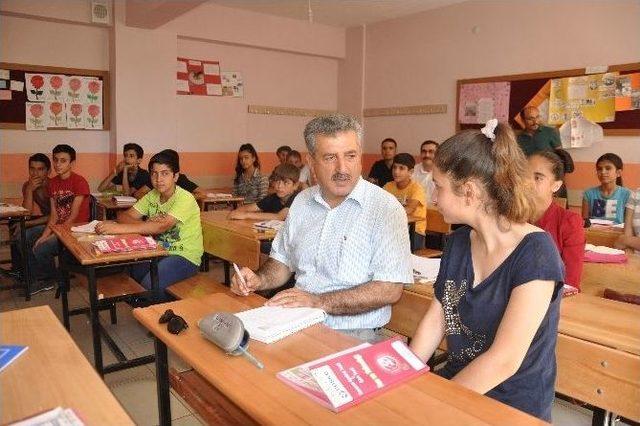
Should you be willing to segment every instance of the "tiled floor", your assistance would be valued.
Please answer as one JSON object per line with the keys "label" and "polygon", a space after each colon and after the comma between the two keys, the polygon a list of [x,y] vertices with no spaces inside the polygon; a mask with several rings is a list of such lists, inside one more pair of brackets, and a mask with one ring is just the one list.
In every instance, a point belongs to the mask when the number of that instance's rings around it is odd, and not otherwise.
{"label": "tiled floor", "polygon": [[[135,422],[140,425],[158,425],[156,397],[155,369],[153,364],[105,375],[105,382]],[[145,330],[132,316],[131,309],[127,304],[121,303],[118,307],[118,325],[110,325],[108,312],[102,312],[102,322],[127,356],[141,356],[153,353],[153,342]],[[24,298],[17,295],[17,291],[1,291],[0,296],[0,311],[4,311],[48,304],[61,320],[61,302],[55,298],[53,291],[41,293],[33,296],[31,302],[25,302]],[[591,412],[587,410],[557,399],[553,409],[554,425],[587,426],[591,424]],[[79,315],[71,317],[71,336],[88,359],[93,363],[91,334],[88,320],[86,316]],[[202,420],[193,413],[190,407],[179,398],[172,390],[171,407],[173,424],[181,426],[202,424]],[[85,288],[73,285],[70,294],[70,307],[87,306],[87,293]],[[209,276],[221,281],[223,276],[221,265],[212,262]],[[180,371],[188,368],[180,359],[170,354],[170,365]],[[103,343],[103,353],[105,364],[115,361],[114,357]],[[8,279],[0,277],[0,284],[6,284]]]}

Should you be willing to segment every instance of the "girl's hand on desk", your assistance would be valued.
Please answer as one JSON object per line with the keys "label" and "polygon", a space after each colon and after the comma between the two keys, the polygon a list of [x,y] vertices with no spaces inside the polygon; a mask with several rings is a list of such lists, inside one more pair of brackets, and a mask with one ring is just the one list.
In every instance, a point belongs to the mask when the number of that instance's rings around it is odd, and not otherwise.
{"label": "girl's hand on desk", "polygon": [[231,280],[231,291],[238,295],[245,296],[249,295],[250,293],[260,289],[262,284],[259,276],[255,274],[252,270],[246,267],[242,267],[240,270],[241,277],[238,276],[238,274],[234,274]]}
{"label": "girl's hand on desk", "polygon": [[287,308],[300,307],[322,308],[320,301],[321,301],[320,296],[300,290],[294,287],[290,289],[284,290],[278,293],[266,302],[265,305],[270,306],[278,306]]}

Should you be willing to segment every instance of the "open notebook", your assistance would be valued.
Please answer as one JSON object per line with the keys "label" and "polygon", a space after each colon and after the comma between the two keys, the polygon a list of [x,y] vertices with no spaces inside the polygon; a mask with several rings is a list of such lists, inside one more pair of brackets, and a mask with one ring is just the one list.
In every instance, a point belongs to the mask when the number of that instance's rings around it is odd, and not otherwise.
{"label": "open notebook", "polygon": [[275,342],[285,337],[325,320],[326,314],[323,310],[315,308],[288,308],[265,306],[241,312],[235,314],[243,323],[251,338],[267,344]]}

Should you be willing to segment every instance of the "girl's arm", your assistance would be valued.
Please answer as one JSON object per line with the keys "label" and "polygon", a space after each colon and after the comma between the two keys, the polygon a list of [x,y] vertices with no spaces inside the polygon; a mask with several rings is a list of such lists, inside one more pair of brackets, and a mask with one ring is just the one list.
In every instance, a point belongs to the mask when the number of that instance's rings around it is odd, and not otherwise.
{"label": "girl's arm", "polygon": [[444,336],[445,328],[444,315],[442,305],[438,300],[434,298],[427,312],[419,324],[411,342],[410,347],[417,356],[425,362],[431,357],[442,340]]}
{"label": "girl's arm", "polygon": [[555,283],[551,281],[534,280],[514,288],[492,345],[488,350],[476,358],[455,376],[452,380],[479,393],[484,394],[516,373],[520,367],[535,335],[549,307]]}

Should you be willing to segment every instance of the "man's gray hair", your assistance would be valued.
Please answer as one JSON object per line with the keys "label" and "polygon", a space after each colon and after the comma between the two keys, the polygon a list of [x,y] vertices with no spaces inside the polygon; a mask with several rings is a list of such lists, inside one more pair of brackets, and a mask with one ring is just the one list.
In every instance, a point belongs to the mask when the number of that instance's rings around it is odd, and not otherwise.
{"label": "man's gray hair", "polygon": [[307,123],[304,132],[304,137],[308,152],[314,156],[316,149],[316,139],[317,135],[334,137],[339,133],[352,131],[356,133],[358,146],[361,146],[363,135],[363,129],[361,125],[355,117],[341,113],[334,113],[317,117]]}

